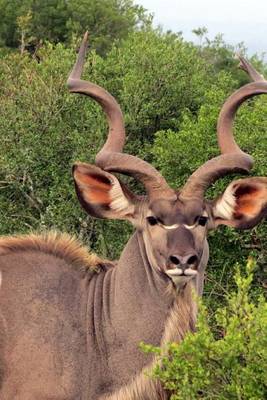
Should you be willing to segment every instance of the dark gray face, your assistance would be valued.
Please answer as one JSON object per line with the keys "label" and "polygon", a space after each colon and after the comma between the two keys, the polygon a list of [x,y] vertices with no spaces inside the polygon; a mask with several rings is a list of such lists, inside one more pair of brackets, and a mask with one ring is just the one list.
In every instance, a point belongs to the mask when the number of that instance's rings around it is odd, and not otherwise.
{"label": "dark gray face", "polygon": [[155,268],[165,273],[176,282],[197,276],[199,266],[202,260],[203,250],[207,245],[206,241],[208,220],[208,214],[204,202],[197,200],[192,200],[185,203],[179,200],[174,202],[164,200],[156,200],[148,206],[147,214],[145,220],[143,234],[147,252],[151,265]]}

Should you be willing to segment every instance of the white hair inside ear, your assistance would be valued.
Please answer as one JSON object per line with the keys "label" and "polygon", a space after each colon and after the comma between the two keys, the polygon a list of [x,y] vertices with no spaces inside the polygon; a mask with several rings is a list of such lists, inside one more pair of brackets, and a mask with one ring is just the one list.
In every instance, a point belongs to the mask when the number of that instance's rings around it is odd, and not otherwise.
{"label": "white hair inside ear", "polygon": [[117,212],[122,213],[127,212],[127,214],[130,214],[134,212],[134,205],[129,202],[123,191],[119,181],[115,176],[113,176],[111,189],[109,193],[110,195],[111,201],[109,205],[111,209]]}
{"label": "white hair inside ear", "polygon": [[227,188],[220,199],[217,201],[213,211],[215,217],[227,220],[231,220],[233,216],[235,210],[236,204],[236,200],[237,200],[235,196],[234,183],[231,183]]}

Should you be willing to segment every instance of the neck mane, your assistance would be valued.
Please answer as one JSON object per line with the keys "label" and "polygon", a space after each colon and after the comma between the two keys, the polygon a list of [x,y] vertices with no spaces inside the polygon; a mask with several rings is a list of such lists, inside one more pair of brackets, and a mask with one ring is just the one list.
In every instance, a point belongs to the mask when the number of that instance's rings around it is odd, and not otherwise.
{"label": "neck mane", "polygon": [[96,272],[107,264],[112,264],[106,260],[103,260],[93,253],[89,253],[87,248],[80,243],[76,238],[65,233],[61,233],[56,231],[50,231],[40,234],[35,234],[33,233],[25,235],[11,236],[6,236],[0,237],[0,255],[10,254],[11,253],[21,251],[37,251],[45,254],[49,254],[65,261],[70,265],[77,268],[81,268],[92,272],[96,271]]}

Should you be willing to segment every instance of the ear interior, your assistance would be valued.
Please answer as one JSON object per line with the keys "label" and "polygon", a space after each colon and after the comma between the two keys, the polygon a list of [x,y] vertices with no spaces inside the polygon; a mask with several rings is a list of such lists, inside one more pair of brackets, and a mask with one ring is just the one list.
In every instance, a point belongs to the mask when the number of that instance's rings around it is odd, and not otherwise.
{"label": "ear interior", "polygon": [[135,209],[135,196],[128,191],[124,185],[120,183],[116,176],[101,169],[93,165],[82,163],[76,163],[73,168],[73,174],[77,195],[81,204],[86,211],[93,216],[101,218],[124,219],[131,220]]}
{"label": "ear interior", "polygon": [[111,199],[110,192],[112,188],[112,184],[110,180],[106,176],[95,173],[97,172],[92,172],[83,167],[78,167],[80,168],[75,168],[74,173],[74,177],[75,181],[79,188],[83,193],[84,200],[92,204],[97,204],[108,205],[111,203]]}
{"label": "ear interior", "polygon": [[229,221],[229,224],[236,226],[239,220],[248,221],[258,218],[267,204],[267,178],[249,178],[236,181],[229,185],[225,192],[223,194],[216,202],[214,209],[214,216],[224,221],[224,222]]}
{"label": "ear interior", "polygon": [[234,218],[240,219],[246,216],[246,218],[253,218],[257,216],[260,212],[264,203],[267,203],[267,187],[252,185],[248,185],[244,184],[237,187],[234,194],[236,198],[236,205],[234,211]]}

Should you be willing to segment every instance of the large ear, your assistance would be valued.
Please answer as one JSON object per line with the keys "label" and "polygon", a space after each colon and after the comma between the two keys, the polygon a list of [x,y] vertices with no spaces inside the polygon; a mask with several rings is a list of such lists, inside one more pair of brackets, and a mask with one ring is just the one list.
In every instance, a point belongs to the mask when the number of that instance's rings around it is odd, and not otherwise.
{"label": "large ear", "polygon": [[73,174],[75,185],[77,195],[82,206],[91,215],[100,218],[123,219],[132,220],[134,216],[136,197],[123,185],[119,181],[115,176],[93,165],[82,163],[76,163],[73,167]]}
{"label": "large ear", "polygon": [[251,178],[236,180],[230,184],[222,195],[213,202],[213,214],[215,222],[215,226],[222,224],[231,226],[242,229],[248,229],[253,227],[259,223],[263,218],[267,216],[267,178],[261,177],[255,177]]}

